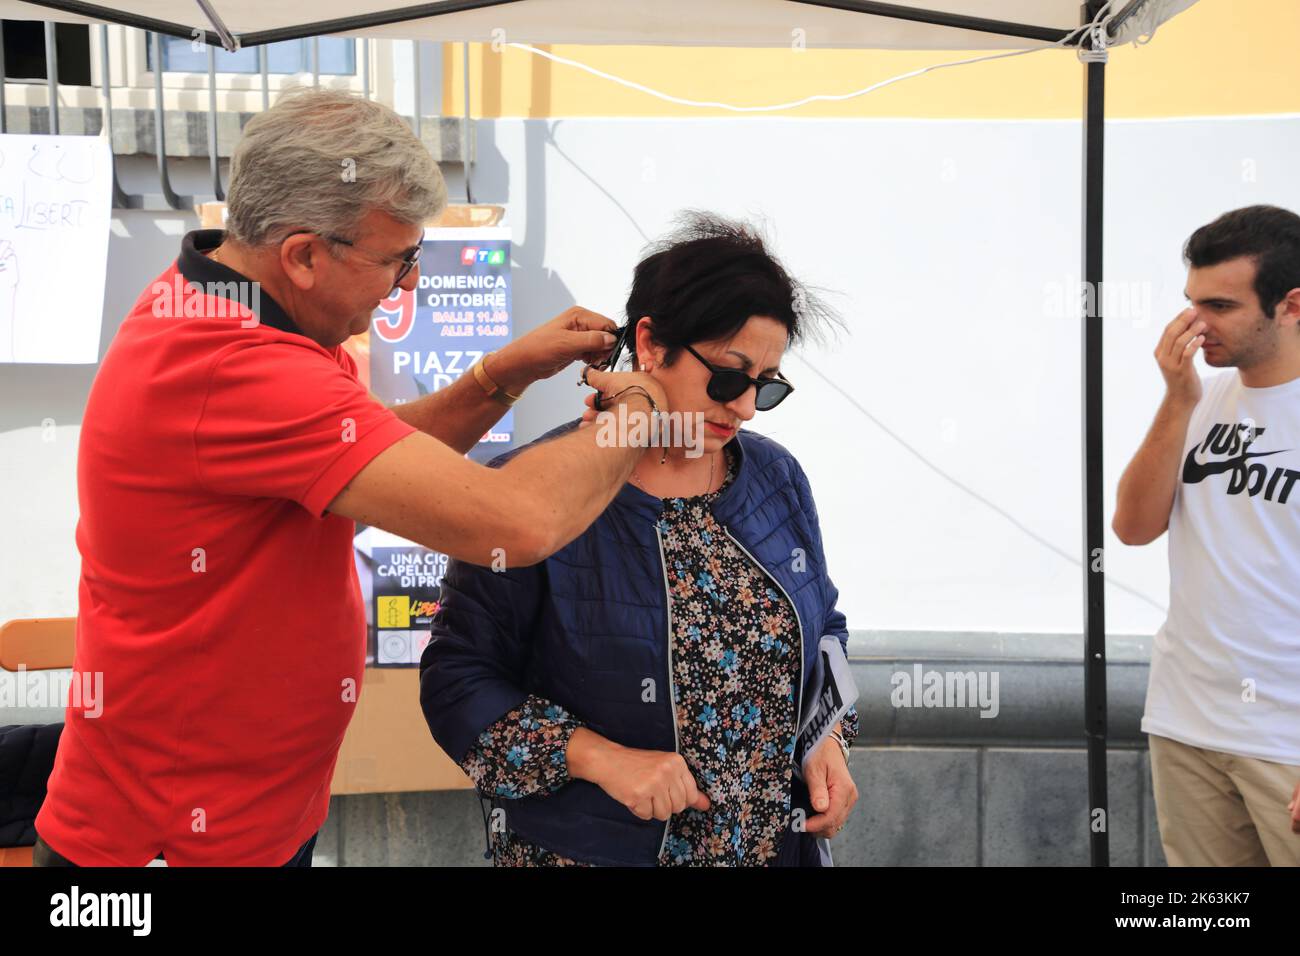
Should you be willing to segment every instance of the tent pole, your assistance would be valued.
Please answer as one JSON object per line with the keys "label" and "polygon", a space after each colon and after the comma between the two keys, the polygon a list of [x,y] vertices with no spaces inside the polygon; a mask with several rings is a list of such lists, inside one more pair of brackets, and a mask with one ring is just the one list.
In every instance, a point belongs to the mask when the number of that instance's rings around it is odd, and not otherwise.
{"label": "tent pole", "polygon": [[[1084,610],[1084,684],[1089,803],[1090,860],[1093,867],[1109,866],[1109,812],[1107,792],[1107,692],[1104,591],[1103,455],[1103,210],[1104,137],[1106,61],[1100,50],[1095,58],[1085,62],[1083,160],[1083,221],[1082,400],[1085,606]],[[1085,22],[1091,22],[1105,4],[1102,0],[1086,0],[1083,11]],[[1083,48],[1092,49],[1093,36],[1083,37]]]}

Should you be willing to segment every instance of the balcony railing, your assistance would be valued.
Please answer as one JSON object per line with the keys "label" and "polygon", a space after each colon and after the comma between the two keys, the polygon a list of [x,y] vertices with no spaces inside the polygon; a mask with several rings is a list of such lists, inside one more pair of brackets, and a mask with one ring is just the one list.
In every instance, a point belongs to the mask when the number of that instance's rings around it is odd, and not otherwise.
{"label": "balcony railing", "polygon": [[[354,70],[349,74],[322,75],[320,37],[304,41],[310,69],[294,73],[284,69],[283,53],[263,46],[239,52],[238,70],[230,68],[234,61],[215,47],[197,40],[190,51],[175,47],[176,41],[143,31],[125,27],[92,26],[92,71],[98,86],[61,85],[55,23],[44,23],[45,80],[22,80],[7,76],[1,23],[0,28],[0,115],[0,133],[108,135],[114,159],[113,207],[153,210],[188,210],[203,202],[225,200],[221,161],[230,155],[245,123],[258,111],[268,107],[279,90],[305,82],[351,89],[373,99],[377,75],[384,78],[383,100],[391,105],[400,92],[411,108],[400,110],[438,162],[465,164],[468,189],[473,128],[467,112],[461,116],[425,116],[422,51],[420,42],[356,40],[355,54],[335,59]],[[156,156],[158,191],[129,194],[121,185],[117,170],[118,156]],[[207,157],[209,191],[193,195],[179,194],[173,186],[172,160]],[[394,59],[399,46],[410,43],[410,75],[400,77]],[[181,55],[188,69],[169,69],[168,52]],[[205,73],[191,69],[205,62]],[[219,71],[218,56],[228,59]]]}

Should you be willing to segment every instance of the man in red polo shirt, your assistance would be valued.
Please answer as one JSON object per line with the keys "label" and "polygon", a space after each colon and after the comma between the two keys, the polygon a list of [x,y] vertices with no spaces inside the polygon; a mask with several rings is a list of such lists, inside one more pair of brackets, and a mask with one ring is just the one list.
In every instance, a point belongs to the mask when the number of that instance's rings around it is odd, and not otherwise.
{"label": "man in red polo shirt", "polygon": [[[490,470],[463,457],[527,385],[578,360],[598,361],[613,341],[609,319],[574,308],[495,354],[456,383],[420,400],[387,410],[369,396],[341,342],[367,328],[376,305],[396,286],[415,288],[421,227],[443,209],[447,195],[437,165],[400,118],[383,106],[341,92],[294,92],[250,121],[233,159],[226,230],[186,235],[179,258],[138,299],[103,360],[85,410],[78,461],[80,580],[75,673],[102,676],[102,698],[91,710],[72,699],[37,829],[36,862],[51,865],[142,865],[162,854],[171,865],[308,865],[316,833],[326,818],[334,763],[361,688],[366,626],[351,549],[357,520],[474,563],[534,564],[574,538],[600,514],[626,479],[642,449],[597,446],[597,429],[583,429]],[[647,375],[590,372],[590,384],[632,405],[633,415],[666,405],[664,393]]]}

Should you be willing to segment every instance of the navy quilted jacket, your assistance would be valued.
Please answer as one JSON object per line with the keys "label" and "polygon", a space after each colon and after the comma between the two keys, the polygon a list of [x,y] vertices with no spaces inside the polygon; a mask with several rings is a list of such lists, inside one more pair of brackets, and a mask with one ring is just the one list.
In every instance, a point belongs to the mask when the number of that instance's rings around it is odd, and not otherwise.
{"label": "navy quilted jacket", "polygon": [[[628,482],[588,530],[542,563],[498,571],[453,560],[443,580],[441,606],[421,661],[421,704],[434,738],[453,759],[461,762],[482,731],[534,693],[561,705],[595,732],[628,747],[672,751],[677,744],[670,683],[668,593],[657,523],[662,503]],[[804,682],[811,676],[819,638],[832,633],[847,643],[846,620],[836,608],[838,593],[827,574],[817,514],[807,479],[793,455],[773,440],[741,428],[732,442],[741,457],[735,479],[713,504],[713,513],[729,535],[765,569],[794,603],[799,618]],[[551,794],[493,801],[506,812],[506,825],[526,840],[578,861],[609,865],[655,865],[668,827],[664,821],[642,821],[592,783],[575,779]],[[576,428],[574,420],[537,439],[542,442]],[[522,448],[494,459],[497,468]]]}

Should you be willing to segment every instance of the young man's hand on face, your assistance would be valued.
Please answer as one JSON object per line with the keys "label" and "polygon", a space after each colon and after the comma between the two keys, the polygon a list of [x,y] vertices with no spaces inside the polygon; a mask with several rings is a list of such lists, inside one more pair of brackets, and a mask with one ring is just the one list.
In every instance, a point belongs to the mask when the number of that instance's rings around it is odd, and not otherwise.
{"label": "young man's hand on face", "polygon": [[1196,309],[1191,306],[1179,314],[1165,329],[1154,353],[1170,397],[1182,404],[1195,405],[1201,398],[1201,382],[1194,365],[1194,357],[1204,340],[1206,323],[1198,317]]}

